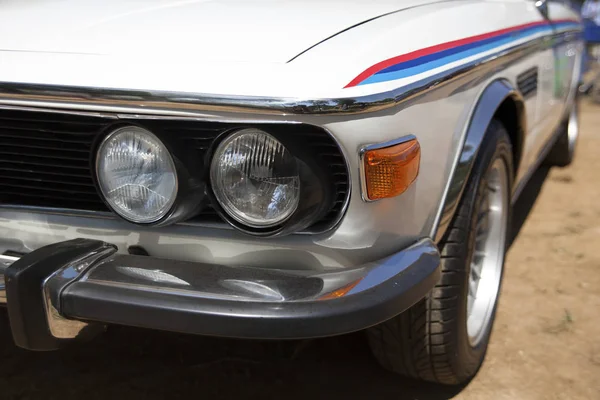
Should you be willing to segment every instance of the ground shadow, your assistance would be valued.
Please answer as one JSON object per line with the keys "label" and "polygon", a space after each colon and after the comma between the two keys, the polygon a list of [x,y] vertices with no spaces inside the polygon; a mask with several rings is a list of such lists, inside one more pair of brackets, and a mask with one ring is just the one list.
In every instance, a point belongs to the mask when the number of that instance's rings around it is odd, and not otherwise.
{"label": "ground shadow", "polygon": [[543,165],[537,169],[530,179],[517,200],[513,205],[511,223],[511,227],[509,235],[509,248],[513,243],[515,241],[540,194],[542,187],[549,173],[550,169],[549,167]]}
{"label": "ground shadow", "polygon": [[371,399],[406,399],[439,400],[452,398],[461,389],[441,387],[400,378],[380,368],[369,352],[364,335],[360,333],[320,340],[278,342],[246,341],[199,337],[113,326],[103,335],[89,343],[56,352],[38,353],[18,349],[13,345],[4,319],[1,329],[0,385],[3,399],[120,399],[174,399],[178,398],[227,399]]}

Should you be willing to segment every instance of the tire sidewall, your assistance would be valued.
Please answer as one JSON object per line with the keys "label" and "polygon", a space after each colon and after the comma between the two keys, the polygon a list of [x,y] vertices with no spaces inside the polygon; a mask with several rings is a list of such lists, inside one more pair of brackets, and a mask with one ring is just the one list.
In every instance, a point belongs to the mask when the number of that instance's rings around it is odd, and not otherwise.
{"label": "tire sidewall", "polygon": [[[508,187],[507,196],[505,200],[506,236],[510,230],[510,195],[513,178],[513,164],[511,144],[506,130],[498,121],[492,121],[485,134],[483,143],[479,151],[459,207],[469,206],[466,248],[463,254],[465,267],[463,271],[463,283],[458,294],[458,303],[455,326],[452,330],[456,356],[451,358],[454,364],[453,369],[461,382],[476,374],[484,359],[496,312],[498,301],[498,296],[492,310],[490,321],[483,334],[482,338],[475,347],[471,345],[467,330],[467,308],[470,267],[474,249],[476,231],[475,227],[477,219],[475,214],[479,208],[487,185],[486,178],[495,160],[499,158],[503,160],[506,166]],[[505,248],[501,255],[502,268],[500,278],[500,291],[504,266],[507,238],[505,238]]]}

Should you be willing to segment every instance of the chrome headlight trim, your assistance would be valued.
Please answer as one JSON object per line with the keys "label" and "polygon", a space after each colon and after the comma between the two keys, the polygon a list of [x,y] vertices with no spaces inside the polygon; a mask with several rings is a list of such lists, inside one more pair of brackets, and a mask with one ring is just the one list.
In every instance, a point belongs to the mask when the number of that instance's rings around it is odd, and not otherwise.
{"label": "chrome headlight trim", "polygon": [[[121,126],[110,132],[100,143],[96,148],[95,153],[95,178],[103,200],[113,212],[125,220],[132,223],[144,225],[156,223],[169,215],[173,209],[177,199],[179,191],[179,180],[176,166],[172,154],[165,144],[153,133],[147,129],[133,125]],[[114,201],[110,199],[110,195],[107,191],[106,183],[102,180],[101,165],[103,152],[110,141],[115,139],[119,135],[132,131],[147,137],[158,147],[163,151],[168,168],[167,170],[171,172],[174,178],[174,186],[172,190],[166,206],[163,206],[161,210],[153,216],[148,218],[137,218],[125,212]]]}

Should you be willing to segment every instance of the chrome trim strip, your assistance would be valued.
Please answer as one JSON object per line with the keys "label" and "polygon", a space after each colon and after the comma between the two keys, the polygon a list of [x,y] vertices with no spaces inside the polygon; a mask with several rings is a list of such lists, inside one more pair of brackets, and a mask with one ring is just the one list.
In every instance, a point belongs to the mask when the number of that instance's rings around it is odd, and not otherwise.
{"label": "chrome trim strip", "polygon": [[117,219],[116,213],[100,211],[80,210],[70,209],[66,208],[46,207],[22,205],[0,204],[0,210],[17,211],[24,211],[45,214],[58,215],[83,217],[109,219]]}
{"label": "chrome trim strip", "polygon": [[555,40],[572,40],[578,37],[579,30],[572,30],[541,37],[530,41],[421,80],[412,84],[381,93],[353,98],[312,99],[259,97],[170,92],[164,91],[116,89],[0,82],[0,104],[11,106],[36,107],[85,111],[119,112],[137,114],[157,114],[177,116],[196,116],[202,112],[228,112],[279,115],[302,114],[354,114],[378,111],[393,107],[417,95],[448,83],[466,74],[482,68],[492,69],[520,58],[546,45],[556,45]]}
{"label": "chrome trim strip", "polygon": [[400,138],[385,142],[367,145],[360,148],[359,155],[359,161],[360,167],[359,175],[361,190],[361,197],[364,202],[372,202],[377,201],[382,199],[370,200],[367,195],[366,179],[364,165],[364,156],[367,151],[379,149],[388,147],[403,143],[412,140],[417,140],[416,136],[412,135],[407,135]]}
{"label": "chrome trim strip", "polygon": [[0,254],[0,268],[4,269],[20,258],[20,257],[6,255],[2,254],[1,256]]}
{"label": "chrome trim strip", "polygon": [[64,110],[53,108],[47,108],[47,109],[35,107],[14,106],[8,105],[0,104],[0,109],[5,110],[23,111],[40,112],[49,112],[58,114],[71,115],[76,115],[92,117],[96,117],[116,120],[116,119],[120,118],[120,115],[102,112],[86,111]]}

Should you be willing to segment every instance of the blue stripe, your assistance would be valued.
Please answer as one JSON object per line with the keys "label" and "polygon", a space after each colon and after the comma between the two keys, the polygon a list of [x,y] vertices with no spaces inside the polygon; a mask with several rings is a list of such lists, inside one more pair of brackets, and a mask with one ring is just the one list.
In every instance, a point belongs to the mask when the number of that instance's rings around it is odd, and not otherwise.
{"label": "blue stripe", "polygon": [[418,58],[393,65],[378,72],[375,74],[383,74],[409,68],[430,62],[436,59],[440,59],[452,55],[492,43],[501,41],[505,39],[511,39],[516,40],[521,36],[536,33],[550,28],[547,26],[538,26],[519,32],[510,32],[486,39],[444,50],[424,56]]}
{"label": "blue stripe", "polygon": [[559,23],[552,25],[557,28],[576,28],[581,27],[581,24],[574,22],[563,22]]}
{"label": "blue stripe", "polygon": [[[476,46],[465,45],[457,47],[458,51],[445,56],[446,50],[430,55],[435,57],[426,56],[413,60],[401,63],[387,68],[362,81],[359,85],[382,82],[399,79],[419,74],[427,71],[492,49],[523,38],[545,30],[552,30],[551,26],[548,25],[544,26],[534,27],[517,33],[503,34],[491,41],[487,39],[479,42],[475,42]],[[412,63],[412,61],[418,61],[424,58],[430,59],[430,61]],[[403,66],[410,62],[413,66]],[[564,24],[556,24],[558,26]]]}

